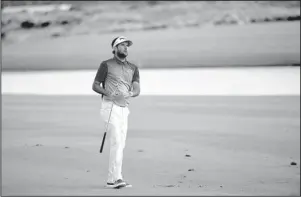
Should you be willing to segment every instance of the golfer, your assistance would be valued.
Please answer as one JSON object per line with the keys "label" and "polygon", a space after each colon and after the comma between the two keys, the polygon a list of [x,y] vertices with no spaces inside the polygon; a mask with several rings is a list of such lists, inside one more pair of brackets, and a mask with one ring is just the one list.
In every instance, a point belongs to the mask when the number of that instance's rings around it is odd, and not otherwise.
{"label": "golfer", "polygon": [[100,113],[102,118],[108,126],[108,131],[110,143],[110,147],[109,166],[107,184],[108,187],[131,187],[131,185],[123,180],[122,171],[123,151],[125,147],[128,125],[128,116],[130,112],[128,107],[130,102],[131,97],[137,97],[140,93],[140,79],[138,67],[125,59],[128,55],[128,48],[134,43],[123,36],[119,36],[112,41],[111,46],[113,50],[114,57],[102,62],[99,67],[95,77],[92,89],[97,93],[102,94],[102,99]]}

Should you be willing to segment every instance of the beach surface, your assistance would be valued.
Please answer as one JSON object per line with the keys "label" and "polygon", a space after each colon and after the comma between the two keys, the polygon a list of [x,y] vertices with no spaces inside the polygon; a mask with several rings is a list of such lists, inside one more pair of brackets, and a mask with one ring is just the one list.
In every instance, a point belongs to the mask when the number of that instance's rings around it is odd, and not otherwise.
{"label": "beach surface", "polygon": [[259,66],[283,66],[295,64],[300,65],[300,21],[295,22],[281,22],[265,24],[235,25],[226,26],[178,29],[169,29],[162,31],[155,31],[115,32],[108,34],[104,34],[78,35],[53,39],[43,39],[35,42],[31,41],[26,41],[16,44],[12,44],[2,43],[2,71],[63,70],[96,70],[102,61],[109,59],[112,55],[111,42],[117,36],[123,35],[132,40],[134,44],[129,48],[129,54],[128,61],[135,63],[140,69],[154,69],[216,67],[236,67]]}
{"label": "beach surface", "polygon": [[[123,175],[132,184],[133,188],[114,190],[105,188],[108,163],[108,141],[106,141],[103,154],[98,153],[105,126],[99,117],[100,96],[62,96],[2,95],[2,195],[141,195],[287,195],[300,196],[300,96],[249,96],[245,97],[225,96],[142,96],[132,101],[127,141],[124,157]],[[294,161],[298,165],[290,165]]]}

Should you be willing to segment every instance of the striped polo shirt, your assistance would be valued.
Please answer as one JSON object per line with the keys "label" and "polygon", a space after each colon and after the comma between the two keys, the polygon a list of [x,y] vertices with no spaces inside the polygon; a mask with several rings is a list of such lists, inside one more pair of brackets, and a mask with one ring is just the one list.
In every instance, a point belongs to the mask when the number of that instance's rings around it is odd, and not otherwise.
{"label": "striped polo shirt", "polygon": [[[132,90],[132,83],[135,81],[139,83],[140,81],[139,70],[137,66],[132,63],[128,62],[127,60],[123,62],[118,59],[115,56],[112,58],[102,62],[99,67],[97,73],[95,77],[95,81],[102,83],[102,86],[108,91],[112,94],[116,95],[125,94]],[[107,96],[102,95],[104,99],[109,100]],[[127,104],[128,106],[129,104],[129,99],[126,100]]]}

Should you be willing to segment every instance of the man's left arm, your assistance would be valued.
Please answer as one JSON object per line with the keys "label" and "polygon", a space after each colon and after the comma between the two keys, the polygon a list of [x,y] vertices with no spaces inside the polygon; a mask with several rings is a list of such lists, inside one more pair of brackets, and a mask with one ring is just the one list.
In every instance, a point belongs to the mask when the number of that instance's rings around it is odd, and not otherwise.
{"label": "man's left arm", "polygon": [[132,97],[135,97],[139,95],[140,93],[140,83],[136,81],[134,81],[133,84]]}
{"label": "man's left arm", "polygon": [[134,73],[132,81],[132,87],[133,87],[131,92],[130,95],[131,97],[135,97],[139,96],[140,92],[140,76],[138,67],[136,67]]}

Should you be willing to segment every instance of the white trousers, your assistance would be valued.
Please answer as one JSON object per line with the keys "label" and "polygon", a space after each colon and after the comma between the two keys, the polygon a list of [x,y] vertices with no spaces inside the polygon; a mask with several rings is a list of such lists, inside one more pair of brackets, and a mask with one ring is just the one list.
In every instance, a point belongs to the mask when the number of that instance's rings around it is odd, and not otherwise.
{"label": "white trousers", "polygon": [[[107,182],[112,183],[119,179],[123,179],[122,174],[123,151],[125,147],[126,138],[128,126],[128,116],[130,112],[127,107],[120,107],[116,105],[109,101],[103,99],[102,101],[100,113],[102,118],[108,126],[108,131],[107,133],[109,137],[110,143],[110,149],[109,164],[108,177]],[[111,117],[110,115],[111,112]]]}

